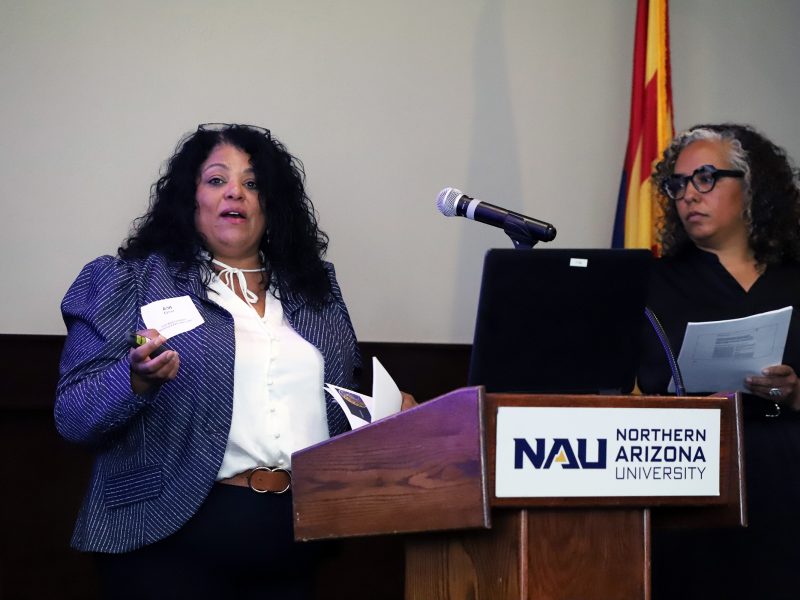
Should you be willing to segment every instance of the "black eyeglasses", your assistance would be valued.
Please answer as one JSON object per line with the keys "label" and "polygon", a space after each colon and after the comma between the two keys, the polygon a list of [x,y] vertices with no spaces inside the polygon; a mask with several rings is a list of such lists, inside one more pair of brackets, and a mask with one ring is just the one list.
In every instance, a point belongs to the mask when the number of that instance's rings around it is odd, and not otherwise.
{"label": "black eyeglasses", "polygon": [[271,139],[271,134],[270,130],[259,126],[240,124],[218,123],[205,123],[198,125],[197,131],[214,132],[222,132],[237,128],[248,129],[258,132]]}
{"label": "black eyeglasses", "polygon": [[697,191],[701,193],[707,193],[714,189],[717,181],[721,178],[725,177],[740,178],[744,177],[744,172],[740,170],[724,170],[715,168],[713,165],[703,165],[697,169],[690,175],[679,175],[673,174],[662,181],[661,185],[661,189],[666,196],[675,201],[681,200],[685,195],[688,184],[690,181]]}

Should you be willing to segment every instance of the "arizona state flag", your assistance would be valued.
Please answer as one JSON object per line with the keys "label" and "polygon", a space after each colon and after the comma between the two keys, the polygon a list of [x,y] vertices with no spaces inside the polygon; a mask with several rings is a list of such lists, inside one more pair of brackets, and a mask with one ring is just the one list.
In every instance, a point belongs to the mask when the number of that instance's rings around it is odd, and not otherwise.
{"label": "arizona state flag", "polygon": [[616,248],[650,248],[658,255],[660,249],[655,238],[655,226],[661,214],[651,189],[650,178],[653,166],[673,137],[673,119],[669,48],[668,0],[638,0],[633,67],[632,90],[629,135],[615,219],[612,246]]}

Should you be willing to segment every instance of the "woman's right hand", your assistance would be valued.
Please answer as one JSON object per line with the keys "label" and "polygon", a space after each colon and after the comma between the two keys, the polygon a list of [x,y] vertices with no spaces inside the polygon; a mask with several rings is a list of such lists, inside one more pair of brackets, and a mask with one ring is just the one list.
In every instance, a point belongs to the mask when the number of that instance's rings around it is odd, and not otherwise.
{"label": "woman's right hand", "polygon": [[164,383],[176,378],[180,364],[179,354],[173,350],[167,350],[151,360],[150,353],[168,341],[153,328],[136,332],[140,335],[147,337],[150,341],[129,351],[131,388],[137,394],[143,394]]}

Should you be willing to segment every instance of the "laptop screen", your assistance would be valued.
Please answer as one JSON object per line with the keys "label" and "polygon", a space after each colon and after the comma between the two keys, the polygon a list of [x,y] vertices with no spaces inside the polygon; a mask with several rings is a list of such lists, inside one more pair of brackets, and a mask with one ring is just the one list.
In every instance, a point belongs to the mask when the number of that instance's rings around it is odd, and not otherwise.
{"label": "laptop screen", "polygon": [[493,249],[485,257],[469,374],[469,385],[484,385],[488,392],[617,394],[630,392],[634,386],[641,333],[644,322],[651,253],[646,250],[566,249],[527,250]]}

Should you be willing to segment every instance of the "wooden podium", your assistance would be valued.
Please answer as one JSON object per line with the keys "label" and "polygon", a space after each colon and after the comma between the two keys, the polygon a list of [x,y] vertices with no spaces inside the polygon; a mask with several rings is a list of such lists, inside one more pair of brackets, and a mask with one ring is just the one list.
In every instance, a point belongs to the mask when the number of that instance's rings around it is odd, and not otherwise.
{"label": "wooden podium", "polygon": [[[576,396],[484,394],[483,388],[464,388],[427,402],[422,405],[293,454],[293,485],[296,539],[301,540],[363,536],[406,534],[406,600],[645,599],[650,598],[650,555],[651,509],[669,525],[745,525],[740,403],[737,397]],[[720,412],[720,495],[703,496],[499,498],[495,495],[495,455],[498,408],[507,406],[520,407],[685,408],[717,408]]]}

